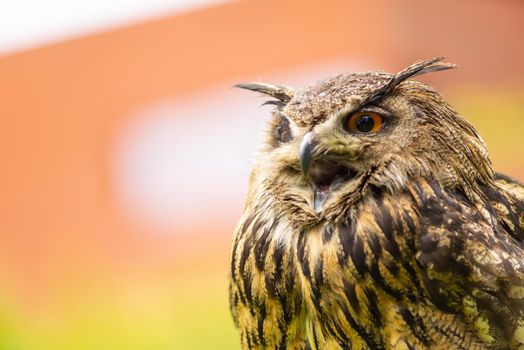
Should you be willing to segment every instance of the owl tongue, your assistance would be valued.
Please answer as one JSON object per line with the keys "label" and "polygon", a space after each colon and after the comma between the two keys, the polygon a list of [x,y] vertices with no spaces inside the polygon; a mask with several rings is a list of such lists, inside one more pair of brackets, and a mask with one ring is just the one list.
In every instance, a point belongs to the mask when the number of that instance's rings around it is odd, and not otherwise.
{"label": "owl tongue", "polygon": [[313,204],[315,212],[320,213],[322,210],[322,206],[328,198],[332,191],[339,187],[343,182],[353,177],[354,173],[346,166],[338,162],[332,160],[320,159],[312,162],[308,174],[314,193]]}
{"label": "owl tongue", "polygon": [[317,214],[321,212],[322,211],[322,207],[324,203],[327,199],[330,193],[329,188],[327,190],[323,190],[315,189],[314,192],[314,201],[313,199],[314,205],[314,209]]}

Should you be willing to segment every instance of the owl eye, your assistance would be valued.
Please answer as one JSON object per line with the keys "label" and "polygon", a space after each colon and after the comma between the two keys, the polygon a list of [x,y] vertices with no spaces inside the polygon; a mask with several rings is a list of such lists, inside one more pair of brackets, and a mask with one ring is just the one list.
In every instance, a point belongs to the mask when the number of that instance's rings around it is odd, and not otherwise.
{"label": "owl eye", "polygon": [[278,125],[276,128],[276,134],[279,141],[284,143],[289,142],[292,138],[291,130],[290,127],[289,122],[286,117],[281,117]]}
{"label": "owl eye", "polygon": [[383,126],[383,120],[382,116],[377,113],[373,112],[355,112],[345,119],[344,123],[344,127],[347,131],[351,132],[364,133],[375,133],[381,130]]}

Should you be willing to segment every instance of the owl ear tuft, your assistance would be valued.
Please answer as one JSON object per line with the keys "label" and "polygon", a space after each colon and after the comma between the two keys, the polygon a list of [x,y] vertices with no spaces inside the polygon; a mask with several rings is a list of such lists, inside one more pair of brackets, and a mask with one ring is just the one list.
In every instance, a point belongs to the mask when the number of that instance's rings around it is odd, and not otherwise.
{"label": "owl ear tuft", "polygon": [[458,67],[456,64],[441,62],[445,57],[438,57],[417,62],[392,76],[388,82],[374,91],[364,99],[366,100],[361,103],[363,105],[381,98],[392,92],[394,88],[404,81],[410,78],[424,74],[434,72],[456,68]]}
{"label": "owl ear tuft", "polygon": [[242,83],[234,85],[234,87],[245,89],[262,93],[270,96],[275,98],[283,103],[286,103],[290,101],[294,94],[294,91],[290,88],[286,86],[280,85],[275,85],[263,83],[255,82],[249,83]]}

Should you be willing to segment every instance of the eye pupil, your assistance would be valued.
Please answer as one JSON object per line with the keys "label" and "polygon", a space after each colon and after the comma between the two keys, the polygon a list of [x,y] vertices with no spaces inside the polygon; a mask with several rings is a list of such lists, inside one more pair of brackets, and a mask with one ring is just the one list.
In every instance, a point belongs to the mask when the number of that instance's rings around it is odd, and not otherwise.
{"label": "eye pupil", "polygon": [[356,128],[361,132],[368,132],[374,129],[375,123],[374,119],[369,115],[365,114],[365,115],[360,116],[356,122]]}

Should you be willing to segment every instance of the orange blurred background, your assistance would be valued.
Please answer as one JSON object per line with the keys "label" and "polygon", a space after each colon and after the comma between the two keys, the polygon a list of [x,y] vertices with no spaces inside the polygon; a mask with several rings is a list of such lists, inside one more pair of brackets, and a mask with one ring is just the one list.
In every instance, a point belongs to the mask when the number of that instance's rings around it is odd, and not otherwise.
{"label": "orange blurred background", "polygon": [[524,3],[517,0],[496,1],[480,0],[425,2],[413,0],[363,2],[336,0],[317,2],[265,0],[221,2],[186,11],[2,55],[0,59],[0,195],[0,223],[3,231],[0,244],[0,349],[205,349],[238,348],[236,334],[227,307],[228,254],[233,230],[240,213],[250,165],[269,110],[261,107],[262,98],[229,87],[238,82],[255,80],[297,86],[341,72],[382,69],[395,72],[419,59],[444,55],[461,68],[420,78],[438,88],[462,114],[476,125],[487,142],[497,169],[524,181],[523,131],[524,125]]}

